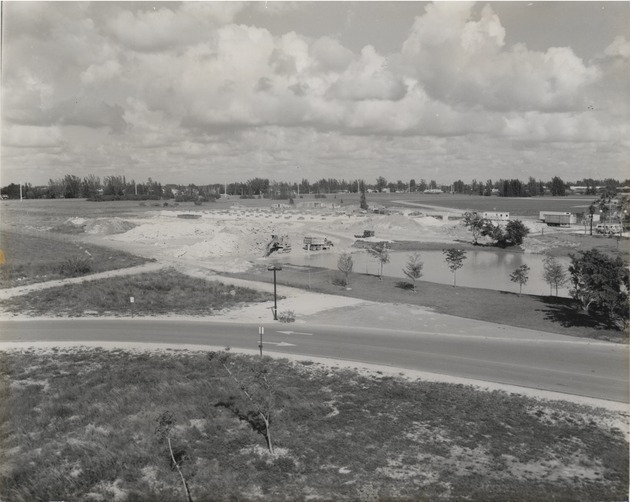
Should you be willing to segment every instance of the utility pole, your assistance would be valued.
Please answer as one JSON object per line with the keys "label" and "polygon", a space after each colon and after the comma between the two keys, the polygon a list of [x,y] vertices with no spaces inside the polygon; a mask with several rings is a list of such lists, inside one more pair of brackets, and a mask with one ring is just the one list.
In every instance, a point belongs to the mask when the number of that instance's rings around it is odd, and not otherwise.
{"label": "utility pole", "polygon": [[273,265],[268,267],[268,271],[273,271],[274,285],[274,305],[273,312],[274,320],[277,320],[277,301],[276,272],[282,270],[282,267],[277,265]]}

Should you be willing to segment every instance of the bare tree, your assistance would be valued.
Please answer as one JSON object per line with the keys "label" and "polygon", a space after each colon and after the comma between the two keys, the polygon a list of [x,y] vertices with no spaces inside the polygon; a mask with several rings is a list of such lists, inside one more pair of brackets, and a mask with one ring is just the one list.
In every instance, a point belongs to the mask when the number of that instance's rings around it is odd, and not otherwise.
{"label": "bare tree", "polygon": [[161,440],[166,440],[168,445],[169,453],[172,466],[177,470],[181,479],[187,498],[187,502],[193,502],[191,494],[186,480],[181,469],[181,464],[185,456],[179,453],[176,455],[173,449],[171,439],[171,431],[175,422],[171,413],[167,411],[161,414],[158,418],[158,424],[155,431],[156,436]]}
{"label": "bare tree", "polygon": [[368,253],[378,261],[380,266],[379,280],[382,280],[382,276],[383,268],[384,264],[386,264],[390,261],[389,252],[387,246],[385,242],[380,242],[371,247],[367,249]]}
{"label": "bare tree", "polygon": [[240,391],[247,401],[254,409],[253,415],[261,420],[264,427],[261,428],[257,422],[249,417],[249,414],[245,414],[247,420],[253,428],[264,436],[270,453],[275,454],[272,441],[270,425],[271,427],[272,412],[275,407],[275,394],[274,389],[268,377],[269,372],[263,361],[256,362],[249,375],[249,378],[238,375],[237,372],[230,369],[232,362],[226,348],[226,352],[219,353],[215,352],[209,352],[208,357],[209,361],[217,360],[235,383]]}
{"label": "bare tree", "polygon": [[450,269],[454,275],[454,288],[456,285],[456,271],[463,266],[463,262],[466,258],[466,251],[459,249],[451,248],[449,249],[444,249],[443,254],[445,255],[445,259]]}
{"label": "bare tree", "polygon": [[519,297],[522,291],[522,286],[528,282],[528,274],[531,268],[527,265],[521,265],[510,274],[510,281],[519,283]]}
{"label": "bare tree", "polygon": [[408,278],[412,279],[413,291],[416,292],[416,280],[422,276],[423,263],[421,259],[419,253],[414,253],[409,256],[408,261],[403,271]]}

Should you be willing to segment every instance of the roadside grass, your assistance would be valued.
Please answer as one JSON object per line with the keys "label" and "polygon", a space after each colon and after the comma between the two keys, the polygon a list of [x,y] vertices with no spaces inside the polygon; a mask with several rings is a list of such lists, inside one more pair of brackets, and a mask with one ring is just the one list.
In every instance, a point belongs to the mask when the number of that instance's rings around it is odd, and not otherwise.
{"label": "roadside grass", "polygon": [[[214,311],[232,307],[244,303],[261,302],[273,300],[272,294],[188,276],[171,269],[162,269],[158,271],[128,276],[113,277],[36,291],[1,301],[0,304],[5,312],[40,316],[83,316],[87,313],[93,315],[130,315],[132,308],[134,315],[143,316],[170,314],[193,315],[209,315]],[[130,297],[134,297],[134,303],[130,304]]]}
{"label": "roadside grass", "polygon": [[[416,293],[410,291],[410,281],[384,275],[380,281],[376,274],[350,273],[349,280],[352,290],[335,285],[332,279],[337,271],[314,267],[309,268],[285,266],[277,278],[277,284],[306,289],[316,292],[345,296],[383,303],[411,304],[430,308],[438,313],[571,336],[619,342],[628,342],[628,333],[610,327],[610,319],[603,317],[593,317],[579,313],[571,299],[552,296],[520,295],[515,293],[478,288],[472,288],[433,283],[420,280],[416,282]],[[273,281],[263,269],[247,273],[225,274],[240,278],[264,282]],[[415,328],[410,324],[409,329]]]}
{"label": "roadside grass", "polygon": [[50,234],[46,235],[35,235],[24,233],[4,231],[0,231],[0,248],[4,252],[6,263],[0,266],[0,289],[65,278],[69,276],[64,270],[75,270],[77,267],[68,267],[68,263],[82,261],[89,265],[89,273],[97,273],[140,265],[150,260],[126,252],[103,247],[80,243],[72,240],[54,237]]}
{"label": "roadside grass", "polygon": [[0,435],[0,498],[17,502],[37,500],[87,500],[171,501],[186,500],[178,473],[171,464],[168,448],[155,434],[158,419],[165,411],[173,414],[172,445],[194,501],[263,500],[275,501],[318,500],[376,500],[563,501],[624,500],[628,485],[628,443],[615,424],[618,414],[562,402],[545,402],[497,391],[479,391],[469,386],[405,380],[376,373],[364,374],[348,369],[332,369],[313,363],[231,355],[240,371],[247,374],[264,364],[275,391],[276,406],[272,419],[276,455],[268,454],[264,438],[232,410],[247,410],[240,391],[215,359],[211,363],[203,352],[156,351],[151,352],[93,349],[5,351],[0,359],[2,409]]}

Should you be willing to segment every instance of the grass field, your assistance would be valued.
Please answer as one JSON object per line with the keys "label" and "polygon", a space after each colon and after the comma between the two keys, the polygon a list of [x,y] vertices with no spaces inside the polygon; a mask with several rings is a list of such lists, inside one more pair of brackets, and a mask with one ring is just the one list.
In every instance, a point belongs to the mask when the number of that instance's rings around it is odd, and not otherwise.
{"label": "grass field", "polygon": [[223,367],[202,353],[105,351],[99,349],[38,351],[4,352],[0,361],[2,412],[0,416],[0,497],[6,501],[93,500],[163,501],[187,500],[164,437],[155,434],[159,417],[169,411],[173,420],[169,435],[173,452],[195,502],[232,500],[423,501],[447,500],[537,502],[543,500],[567,501],[624,500],[628,485],[628,442],[610,420],[613,413],[561,402],[544,402],[505,393],[477,391],[464,385],[406,381],[380,374],[362,375],[350,370],[324,368],[318,365],[232,355],[228,366],[241,379],[264,366],[273,390],[271,430],[276,454],[268,453],[264,437],[256,431],[255,412]]}
{"label": "grass field", "polygon": [[244,303],[261,302],[273,299],[273,295],[244,288],[225,285],[219,282],[193,278],[170,269],[163,270],[131,276],[122,276],[76,284],[71,284],[56,288],[45,289],[2,301],[1,305],[6,312],[40,316],[60,316],[69,317],[90,315],[130,315],[131,311],[130,297],[134,297],[133,314],[139,316],[146,316],[166,314],[195,315],[210,315],[214,312]]}
{"label": "grass field", "polygon": [[[530,217],[538,218],[540,211],[544,210],[577,213],[581,213],[587,210],[589,205],[596,199],[592,196],[543,197],[521,198],[514,198],[493,196],[487,197],[456,194],[441,194],[433,195],[418,193],[400,193],[396,194],[366,194],[368,205],[381,205],[393,207],[412,207],[398,204],[393,201],[400,201],[466,210],[479,211],[508,211],[514,216]],[[346,194],[342,196],[337,194],[337,198],[342,197],[345,203],[358,203],[358,197],[353,194]]]}
{"label": "grass field", "polygon": [[149,260],[125,252],[103,247],[80,243],[70,238],[62,238],[47,233],[33,234],[5,231],[0,231],[0,248],[4,252],[6,263],[0,267],[0,287],[5,288],[52,280],[67,277],[62,271],[62,265],[69,260],[83,260],[89,264],[90,273],[94,273],[130,267],[145,263]]}
{"label": "grass field", "polygon": [[[614,328],[606,316],[588,316],[577,311],[573,300],[561,297],[528,295],[476,288],[453,287],[449,285],[418,281],[416,294],[407,289],[408,281],[393,277],[383,277],[381,281],[375,274],[350,273],[350,290],[335,285],[333,279],[337,271],[312,267],[310,275],[306,267],[285,266],[277,276],[277,284],[306,289],[316,292],[359,298],[375,302],[409,304],[429,307],[438,313],[572,336],[620,342],[627,342],[627,334]],[[264,268],[257,272],[230,274],[243,279],[272,282],[270,275]]]}

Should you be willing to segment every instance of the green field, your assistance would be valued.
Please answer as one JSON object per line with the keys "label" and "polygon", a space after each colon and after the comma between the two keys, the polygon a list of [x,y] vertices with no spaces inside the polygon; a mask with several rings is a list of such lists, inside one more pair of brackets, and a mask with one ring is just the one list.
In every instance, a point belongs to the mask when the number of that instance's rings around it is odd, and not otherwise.
{"label": "green field", "polygon": [[[236,378],[273,417],[269,430],[275,450],[271,455],[255,409],[216,358],[210,362],[204,353],[65,350],[4,352],[0,360],[0,398],[3,404],[0,420],[0,499],[13,502],[71,500],[185,501],[184,486],[172,459],[176,460],[194,501],[446,501],[512,502],[623,500],[628,488],[628,445],[611,412],[560,402],[543,402],[498,391],[488,392],[461,385],[407,381],[382,374],[362,375],[354,371],[263,358],[232,355],[227,364]],[[262,370],[270,390],[256,385]],[[160,417],[170,419],[171,428],[158,427]]]}

